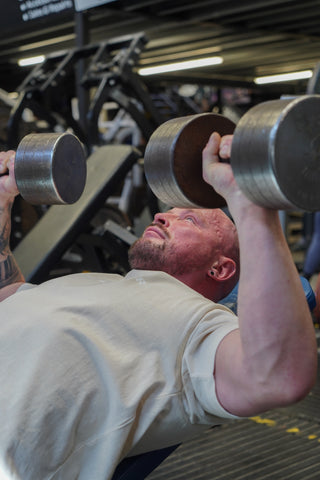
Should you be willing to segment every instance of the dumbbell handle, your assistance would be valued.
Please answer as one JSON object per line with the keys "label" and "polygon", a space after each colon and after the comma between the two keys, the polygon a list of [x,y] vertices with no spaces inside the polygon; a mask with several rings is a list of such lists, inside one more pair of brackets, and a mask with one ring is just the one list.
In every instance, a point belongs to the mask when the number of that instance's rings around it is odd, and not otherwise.
{"label": "dumbbell handle", "polygon": [[76,202],[80,197],[84,189],[86,180],[86,160],[84,150],[80,142],[76,136],[70,133],[36,133],[25,136],[19,144],[16,152],[14,170],[17,186],[20,194],[26,201],[32,204],[42,204],[46,205],[55,204],[71,204]]}

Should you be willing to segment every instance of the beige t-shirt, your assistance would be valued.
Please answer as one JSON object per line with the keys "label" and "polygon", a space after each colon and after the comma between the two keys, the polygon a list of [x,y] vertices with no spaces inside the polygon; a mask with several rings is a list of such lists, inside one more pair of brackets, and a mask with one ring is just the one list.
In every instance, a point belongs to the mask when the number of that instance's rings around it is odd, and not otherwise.
{"label": "beige t-shirt", "polygon": [[235,418],[223,409],[216,398],[213,373],[216,348],[223,337],[238,326],[237,319],[227,308],[213,303],[164,272],[132,271],[126,276],[90,273],[72,275],[46,282],[38,286],[26,284],[0,305],[2,323],[0,331],[0,424],[0,469],[17,473],[11,477],[26,480],[72,479],[83,480],[108,480],[120,460],[126,456],[179,443],[222,421]]}

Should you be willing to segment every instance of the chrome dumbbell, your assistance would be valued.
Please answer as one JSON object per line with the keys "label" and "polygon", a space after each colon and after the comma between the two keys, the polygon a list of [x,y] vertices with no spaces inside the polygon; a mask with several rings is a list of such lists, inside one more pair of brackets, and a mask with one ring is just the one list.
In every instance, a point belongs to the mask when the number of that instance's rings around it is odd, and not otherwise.
{"label": "chrome dumbbell", "polygon": [[71,204],[76,202],[80,197],[84,189],[86,181],[86,162],[85,153],[81,143],[76,136],[70,133],[33,133],[25,136],[20,142],[16,151],[14,171],[18,189],[22,197],[28,202],[32,204]]}

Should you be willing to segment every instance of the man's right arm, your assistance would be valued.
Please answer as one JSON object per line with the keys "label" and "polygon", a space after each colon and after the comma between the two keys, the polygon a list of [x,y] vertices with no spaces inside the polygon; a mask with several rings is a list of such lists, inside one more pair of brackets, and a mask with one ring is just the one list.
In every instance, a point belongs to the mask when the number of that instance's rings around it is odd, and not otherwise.
{"label": "man's right arm", "polygon": [[0,239],[0,301],[13,294],[25,280],[10,249],[11,219],[11,214],[13,203],[18,191],[14,176],[14,151],[0,152]]}

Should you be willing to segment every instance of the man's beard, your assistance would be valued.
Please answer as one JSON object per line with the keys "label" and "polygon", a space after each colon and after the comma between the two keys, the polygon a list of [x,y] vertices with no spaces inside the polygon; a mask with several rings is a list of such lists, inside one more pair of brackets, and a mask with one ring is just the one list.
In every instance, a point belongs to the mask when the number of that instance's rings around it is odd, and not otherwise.
{"label": "man's beard", "polygon": [[131,267],[135,269],[154,270],[163,270],[166,262],[165,259],[165,243],[157,244],[147,239],[139,238],[130,248],[128,254],[129,263]]}
{"label": "man's beard", "polygon": [[139,238],[130,248],[128,256],[130,266],[135,269],[158,271],[162,271],[172,275],[179,275],[183,274],[190,269],[190,265],[187,265],[186,258],[180,258],[177,252],[172,250],[168,244],[162,243],[156,243],[151,240],[143,238]]}
{"label": "man's beard", "polygon": [[131,268],[142,270],[162,271],[172,275],[181,275],[198,269],[203,262],[203,257],[200,251],[197,255],[186,255],[186,251],[179,252],[170,245],[166,243],[157,243],[145,238],[140,238],[129,249],[128,257]]}

